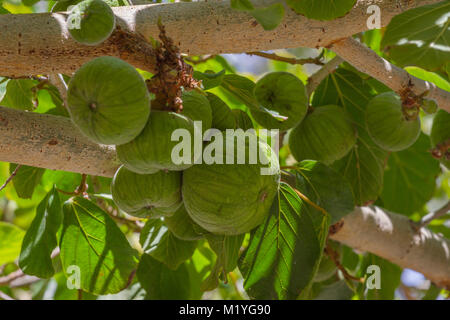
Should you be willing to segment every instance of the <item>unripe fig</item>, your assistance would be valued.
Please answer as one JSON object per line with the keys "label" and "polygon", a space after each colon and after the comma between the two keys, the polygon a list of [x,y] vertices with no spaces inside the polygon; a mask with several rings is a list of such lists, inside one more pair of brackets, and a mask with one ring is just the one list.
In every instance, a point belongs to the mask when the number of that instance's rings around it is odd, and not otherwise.
{"label": "unripe fig", "polygon": [[328,105],[314,108],[297,127],[292,130],[289,137],[289,146],[292,154],[298,162],[306,159],[316,160],[328,165],[345,156],[356,143],[356,131],[349,117],[343,108],[333,105]]}
{"label": "unripe fig", "polygon": [[125,212],[131,215],[142,218],[157,218],[162,216],[171,215],[177,210],[182,203],[181,196],[181,173],[170,171],[159,171],[153,174],[140,175],[128,170],[122,165],[117,171],[112,181],[111,190],[114,201],[119,208]]}
{"label": "unripe fig", "polygon": [[418,138],[420,134],[420,120],[418,116],[411,120],[405,113],[402,106],[402,102],[399,96],[393,92],[385,92],[371,99],[366,109],[365,115],[367,131],[375,143],[384,150],[391,151],[401,151],[411,146]]}
{"label": "unripe fig", "polygon": [[80,131],[93,141],[100,144],[117,145],[126,143],[137,137],[144,127],[150,114],[150,97],[144,81],[134,67],[115,57],[99,57],[88,62],[78,69],[70,81],[67,96],[68,107],[71,118]]}
{"label": "unripe fig", "polygon": [[108,4],[101,0],[85,0],[73,6],[67,19],[67,27],[71,36],[78,42],[87,45],[97,45],[106,40],[112,33],[115,27],[115,16],[112,10]]}

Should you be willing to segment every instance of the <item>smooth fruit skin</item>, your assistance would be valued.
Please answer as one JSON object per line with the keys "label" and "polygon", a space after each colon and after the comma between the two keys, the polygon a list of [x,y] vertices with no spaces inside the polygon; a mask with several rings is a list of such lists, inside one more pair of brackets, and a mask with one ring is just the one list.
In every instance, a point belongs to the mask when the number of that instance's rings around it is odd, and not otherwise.
{"label": "smooth fruit skin", "polygon": [[308,106],[308,99],[305,87],[301,80],[292,74],[285,72],[272,72],[260,79],[256,84],[254,90],[254,94],[259,103],[268,110],[286,118],[286,119],[274,117],[271,113],[267,112],[250,109],[251,114],[256,121],[265,128],[270,129],[277,129],[284,131],[294,127],[305,117]]}
{"label": "smooth fruit skin", "polygon": [[137,71],[129,64],[117,58],[111,57],[98,57],[84,64],[74,75],[70,81],[67,96],[69,111],[72,120],[82,133],[98,144],[117,145],[126,143],[134,139],[143,129],[148,119],[150,112],[150,97],[144,81]]}
{"label": "smooth fruit skin", "polygon": [[[182,194],[185,207],[192,220],[211,233],[226,235],[236,235],[248,232],[263,222],[269,212],[272,203],[278,191],[280,172],[277,155],[268,145],[260,141],[258,144],[261,155],[256,164],[251,164],[247,161],[243,164],[237,164],[236,156],[238,152],[256,152],[248,142],[240,151],[224,147],[224,160],[227,152],[234,160],[234,164],[218,164],[199,164],[187,169],[183,174]],[[267,166],[260,163],[270,163],[274,168],[269,175],[261,175],[261,168]],[[225,146],[227,141],[234,138],[226,135],[222,144]]]}
{"label": "smooth fruit skin", "polygon": [[164,218],[165,223],[169,230],[178,238],[182,240],[188,241],[192,241],[202,239],[204,234],[208,232],[203,229],[193,221],[185,209],[183,204],[172,216]]}
{"label": "smooth fruit skin", "polygon": [[[450,140],[450,114],[444,110],[440,110],[434,115],[433,123],[430,136],[433,148],[437,146],[438,144],[442,144]],[[445,154],[440,160],[448,168],[450,168],[450,159],[447,159]],[[450,153],[450,149],[447,149],[447,152]]]}
{"label": "smooth fruit skin", "polygon": [[308,160],[316,160],[328,165],[345,156],[356,143],[356,131],[350,119],[343,108],[333,105],[317,107],[309,114],[305,118],[300,124],[291,131],[289,138],[289,145],[292,154],[297,161]]}
{"label": "smooth fruit skin", "polygon": [[[193,147],[194,133],[194,125],[192,120],[182,115],[173,112],[157,111],[152,111],[147,124],[139,136],[129,143],[117,146],[116,151],[119,159],[128,169],[137,173],[146,174],[153,173],[159,170],[165,170],[182,171],[192,166],[194,162],[194,151]],[[191,160],[187,163],[177,164],[172,161],[172,149],[182,141],[172,141],[171,137],[173,132],[178,129],[185,129],[189,134],[191,141]]]}
{"label": "smooth fruit skin", "polygon": [[365,113],[366,125],[369,135],[378,146],[385,150],[394,152],[403,150],[411,146],[418,138],[420,134],[420,120],[418,116],[416,120],[407,120],[404,116],[402,109],[402,103],[400,97],[393,92],[387,92],[378,95],[370,100]]}
{"label": "smooth fruit skin", "polygon": [[181,114],[189,118],[194,121],[201,121],[202,125],[202,130],[203,132],[211,128],[212,122],[212,112],[210,104],[207,98],[203,95],[195,91],[191,90],[192,91],[186,91],[182,93],[183,108]]}
{"label": "smooth fruit skin", "polygon": [[181,173],[170,171],[159,171],[153,174],[141,175],[128,170],[122,165],[117,171],[114,177],[111,185],[111,189],[113,200],[120,209],[133,216],[144,218],[158,218],[158,217],[172,214],[178,209],[182,202],[181,197]]}
{"label": "smooth fruit skin", "polygon": [[67,25],[70,35],[78,42],[87,45],[98,45],[107,39],[113,31],[115,27],[115,16],[112,10],[108,4],[101,0],[84,0],[73,7],[67,20]]}

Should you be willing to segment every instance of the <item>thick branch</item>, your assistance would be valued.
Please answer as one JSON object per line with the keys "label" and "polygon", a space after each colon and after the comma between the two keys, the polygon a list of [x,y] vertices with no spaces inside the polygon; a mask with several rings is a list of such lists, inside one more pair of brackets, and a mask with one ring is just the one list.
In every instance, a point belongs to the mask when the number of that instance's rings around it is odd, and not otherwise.
{"label": "thick branch", "polygon": [[[297,47],[325,47],[340,39],[346,38],[354,34],[367,30],[367,21],[370,16],[367,12],[368,5],[377,4],[381,10],[381,26],[387,25],[393,17],[405,10],[422,5],[439,2],[440,0],[359,0],[351,12],[341,18],[331,21],[322,21],[310,20],[287,9],[284,20],[275,31],[264,31],[248,13],[231,10],[229,1],[211,0],[206,2],[185,2],[113,8],[117,18],[117,24],[123,30],[139,33],[147,39],[157,37],[159,33],[157,23],[159,16],[166,27],[168,34],[180,48],[182,52],[192,55],[230,53],[235,53]],[[105,55],[118,56],[136,66],[151,71],[154,62],[150,48],[146,49],[149,54],[141,54],[137,51],[129,50],[134,44],[127,43],[117,32],[106,42],[98,46],[87,46],[76,43],[69,35],[65,23],[67,13],[40,13],[42,14],[0,15],[0,76],[17,76],[43,74],[65,73],[69,74],[77,69],[81,64],[94,57]],[[263,5],[274,2],[274,0],[259,0],[259,4]]]}
{"label": "thick branch", "polygon": [[356,249],[370,252],[380,256],[402,267],[412,269],[422,273],[429,279],[439,286],[450,288],[450,240],[436,234],[425,228],[417,229],[414,223],[405,216],[389,212],[377,207],[361,207],[345,217],[343,227],[335,234],[331,238]]}
{"label": "thick branch", "polygon": [[416,78],[404,70],[391,64],[386,60],[377,55],[374,51],[352,38],[347,38],[332,45],[332,50],[342,58],[351,64],[360,71],[365,73],[380,81],[395,91],[400,93],[410,89],[416,95],[420,95],[427,91],[426,98],[434,99],[440,108],[450,112],[450,93],[435,86],[435,84]]}
{"label": "thick branch", "polygon": [[[117,164],[113,147],[101,146],[92,143],[82,136],[69,119],[55,116],[26,112],[0,107],[0,161],[4,161],[46,168],[70,171],[110,177],[114,174]],[[450,287],[450,241],[423,228],[417,231],[417,227],[407,217],[387,212],[375,207],[362,207],[345,217],[343,221],[343,227],[330,237],[358,249],[371,252],[389,260],[401,266],[413,269],[421,272],[438,285]]]}
{"label": "thick branch", "polygon": [[49,115],[21,111],[8,108],[0,107],[0,161],[10,162],[38,167],[104,176],[112,176],[118,166],[114,148],[109,146],[101,146],[89,141],[72,123],[70,119]]}

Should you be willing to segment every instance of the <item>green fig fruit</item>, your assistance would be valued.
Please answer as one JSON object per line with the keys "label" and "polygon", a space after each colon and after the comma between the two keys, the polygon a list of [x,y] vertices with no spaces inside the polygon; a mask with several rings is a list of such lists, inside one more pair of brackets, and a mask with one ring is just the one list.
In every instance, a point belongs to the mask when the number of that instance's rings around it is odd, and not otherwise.
{"label": "green fig fruit", "polygon": [[96,143],[111,145],[112,144],[118,145],[126,143],[137,137],[144,127],[150,114],[150,98],[147,88],[143,79],[133,66],[117,58],[111,57],[98,57],[86,63],[74,74],[69,83],[67,98],[69,112],[72,120],[82,133]]}
{"label": "green fig fruit", "polygon": [[317,107],[310,113],[306,117],[297,127],[292,130],[289,136],[289,146],[292,154],[297,161],[308,160],[316,160],[328,165],[345,156],[356,143],[356,131],[349,117],[343,108],[333,105]]}
{"label": "green fig fruit", "polygon": [[420,118],[410,119],[404,114],[401,100],[399,96],[393,92],[385,92],[371,99],[366,109],[365,115],[367,131],[375,143],[384,150],[391,151],[401,151],[411,146],[418,138],[420,134]]}
{"label": "green fig fruit", "polygon": [[159,171],[155,173],[143,175],[135,173],[121,166],[117,171],[113,179],[111,186],[112,197],[117,206],[122,210],[130,215],[142,218],[157,218],[163,216],[172,215],[182,205],[181,192],[181,173],[172,171]]}

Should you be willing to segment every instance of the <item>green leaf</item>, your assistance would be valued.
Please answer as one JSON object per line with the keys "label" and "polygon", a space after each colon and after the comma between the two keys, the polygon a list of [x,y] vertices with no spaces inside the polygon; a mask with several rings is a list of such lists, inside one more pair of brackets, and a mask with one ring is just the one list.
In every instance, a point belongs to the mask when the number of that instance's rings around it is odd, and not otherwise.
{"label": "green leaf", "polygon": [[294,299],[300,296],[306,296],[319,265],[328,231],[329,223],[329,216],[303,202],[292,188],[282,182],[279,194],[273,204],[268,217],[265,222],[256,229],[252,234],[249,245],[243,258],[238,265],[245,279],[244,286],[249,296],[256,299]]}
{"label": "green leaf", "polygon": [[400,66],[413,65],[429,69],[436,69],[450,60],[450,3],[448,0],[437,3],[412,9],[395,16],[388,25],[382,43],[382,47],[387,48],[389,56]]}
{"label": "green leaf", "polygon": [[252,5],[251,1],[247,0],[231,0],[231,8],[236,9],[234,10],[246,11],[254,9],[253,5]]}
{"label": "green leaf", "polygon": [[353,290],[351,290],[345,281],[346,280],[340,280],[336,282],[322,287],[320,293],[313,299],[318,300],[350,300],[354,294]]}
{"label": "green leaf", "polygon": [[296,12],[300,14],[305,15],[307,18],[319,20],[332,20],[345,15],[352,9],[356,2],[356,0],[292,0],[286,0],[287,4]]}
{"label": "green leaf", "polygon": [[264,8],[257,8],[250,11],[251,14],[265,30],[272,30],[276,28],[281,22],[284,16],[284,5],[280,3],[276,3]]}
{"label": "green leaf", "polygon": [[[373,254],[370,254],[365,257],[365,260],[363,266],[363,270],[367,270],[368,266],[372,265],[376,266],[380,268],[380,289],[371,289],[367,290],[366,299],[371,300],[393,300],[395,297],[395,292],[400,284],[401,280],[402,268],[392,263]],[[368,281],[371,274],[368,274]]]}
{"label": "green leaf", "polygon": [[310,200],[329,213],[331,217],[331,225],[337,222],[344,216],[353,211],[354,207],[354,201],[351,187],[347,180],[340,174],[333,169],[319,162],[310,160],[306,160],[299,163],[296,171],[296,188],[302,192]]}
{"label": "green leaf", "polygon": [[68,268],[72,266],[78,267],[80,271],[80,284],[82,290],[95,294],[115,293],[124,289],[127,285],[129,278],[136,266],[136,252],[132,249],[124,235],[110,217],[100,208],[88,200],[81,197],[76,197],[68,200],[63,207],[64,216],[63,223],[63,229],[60,243],[61,251],[60,255],[63,268],[66,275],[68,275]]}
{"label": "green leaf", "polygon": [[449,91],[450,91],[450,83],[439,75],[435,73],[427,71],[421,68],[417,67],[406,67],[405,70],[410,74],[420,79],[434,83],[436,86],[444,90]]}
{"label": "green leaf", "polygon": [[351,184],[357,205],[363,205],[371,201],[376,200],[382,191],[383,183],[384,164],[388,154],[373,143],[366,132],[360,132],[356,145],[352,149],[347,156],[335,162],[332,167],[342,174]]}
{"label": "green leaf", "polygon": [[54,186],[53,188],[40,203],[36,210],[36,215],[25,235],[22,245],[19,261],[19,265],[23,272],[30,275],[34,275],[41,278],[48,278],[54,275],[54,270],[51,257],[52,250],[57,246],[57,240],[56,235],[61,224],[62,220],[62,209],[58,192]]}
{"label": "green leaf", "polygon": [[190,288],[189,273],[186,266],[183,264],[176,270],[171,270],[164,264],[155,259],[151,256],[147,254],[143,254],[137,270],[137,277],[141,285],[147,292],[147,298],[153,300],[184,300],[190,298]]}
{"label": "green leaf", "polygon": [[194,71],[194,78],[199,79],[197,80],[202,80],[202,84],[205,90],[208,90],[214,88],[218,86],[222,83],[223,78],[225,74],[225,69],[217,73],[213,72],[215,71],[207,70],[203,73],[198,71]]}
{"label": "green leaf", "polygon": [[1,100],[1,105],[11,108],[22,110],[32,111],[35,107],[36,96],[31,89],[36,86],[36,81],[32,80],[24,79],[13,79],[8,81],[6,88],[6,93],[2,101]]}
{"label": "green leaf", "polygon": [[175,270],[184,262],[190,258],[193,254],[197,246],[198,242],[196,241],[187,241],[179,239],[171,232],[167,231],[162,237],[159,242],[155,249],[151,251],[145,251],[149,254],[154,258],[163,263],[170,269]]}
{"label": "green leaf", "polygon": [[447,62],[445,68],[445,70],[449,78],[450,78],[450,62]]}
{"label": "green leaf", "polygon": [[[32,198],[33,193],[35,188],[40,182],[43,175],[46,169],[33,167],[22,165],[17,171],[15,175],[12,180],[13,183],[18,196],[21,198],[27,199]],[[17,164],[10,163],[10,174],[12,174],[16,168]]]}
{"label": "green leaf", "polygon": [[7,263],[12,262],[18,257],[20,253],[20,249],[21,245],[25,232],[12,224],[0,221],[0,265]]}
{"label": "green leaf", "polygon": [[409,215],[421,209],[432,197],[436,188],[436,184],[435,180],[440,172],[439,161],[433,158],[429,152],[431,148],[430,138],[422,133],[417,141],[409,148],[405,150],[391,154],[384,175],[384,185],[381,197],[383,203],[383,207],[391,211]]}
{"label": "green leaf", "polygon": [[162,219],[149,219],[144,226],[141,232],[139,241],[142,247],[145,252],[152,250],[156,247],[160,240],[167,231],[167,227],[163,223]]}
{"label": "green leaf", "polygon": [[[9,14],[10,12],[1,5],[1,1],[0,3],[0,14]],[[1,98],[1,94],[0,96]]]}
{"label": "green leaf", "polygon": [[227,129],[234,129],[236,125],[234,116],[231,110],[228,106],[224,101],[214,94],[208,92],[207,97],[209,101],[212,112],[212,128],[216,128],[223,131]]}
{"label": "green leaf", "polygon": [[315,106],[333,104],[342,106],[352,118],[358,130],[358,137],[356,145],[353,148],[345,157],[335,162],[332,167],[342,174],[349,181],[352,186],[355,199],[357,205],[363,205],[369,201],[376,200],[382,191],[383,181],[384,166],[388,153],[380,148],[372,141],[365,128],[365,109],[369,101],[372,97],[371,88],[366,82],[353,72],[340,68],[327,77],[319,86],[315,92],[312,103]]}
{"label": "green leaf", "polygon": [[229,74],[224,76],[221,86],[224,89],[229,93],[230,93],[249,108],[252,109],[259,109],[259,105],[253,93],[255,85],[255,83],[249,79],[245,77],[234,74]]}
{"label": "green leaf", "polygon": [[245,234],[233,236],[228,236],[207,234],[206,237],[211,248],[215,253],[217,257],[213,270],[202,286],[205,291],[210,291],[217,287],[219,283],[219,279],[221,274],[225,275],[236,268],[239,256],[241,246],[245,236]]}

